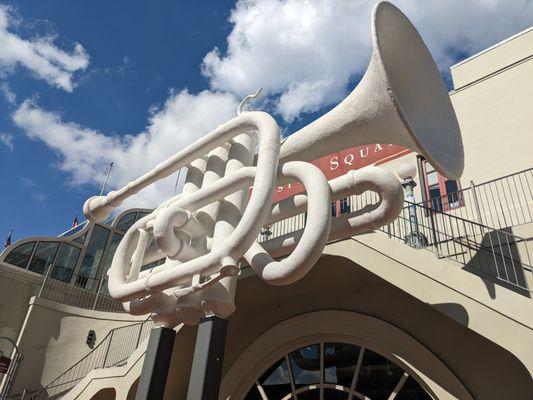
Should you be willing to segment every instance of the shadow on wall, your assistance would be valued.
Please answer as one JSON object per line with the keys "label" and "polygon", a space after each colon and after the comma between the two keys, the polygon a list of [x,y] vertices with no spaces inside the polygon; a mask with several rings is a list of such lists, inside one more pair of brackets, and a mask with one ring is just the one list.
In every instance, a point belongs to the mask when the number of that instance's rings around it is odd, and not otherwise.
{"label": "shadow on wall", "polygon": [[[513,236],[502,235],[497,231],[492,231],[484,234],[480,246],[476,249],[472,249],[475,253],[469,262],[463,269],[482,278],[489,295],[492,299],[496,298],[496,285],[504,287],[515,292],[529,297],[529,293],[525,288],[527,284],[524,274],[524,264],[518,247],[516,242],[509,239]],[[506,228],[501,230],[512,235],[512,229]],[[464,244],[468,245],[468,241]]]}
{"label": "shadow on wall", "polygon": [[[531,399],[531,377],[526,368],[515,355],[470,328],[473,316],[463,304],[456,302],[428,304],[354,262],[346,256],[323,255],[315,267],[301,280],[290,286],[276,286],[268,285],[255,275],[239,280],[236,292],[236,312],[229,317],[228,336],[223,375],[244,351],[259,337],[273,327],[299,315],[317,311],[330,310],[351,311],[376,318],[396,327],[417,340],[444,362],[469,388],[476,399]],[[433,285],[430,279],[424,283],[431,286],[420,287],[421,293],[430,290],[451,290],[440,284]],[[324,325],[315,325],[317,334],[327,329],[328,321],[324,321]],[[348,254],[352,254],[350,243],[346,241],[346,247],[341,249]],[[400,275],[405,266],[398,265]],[[266,354],[274,349],[264,348]],[[490,328],[499,332],[499,327]],[[438,375],[431,378],[439,381]]]}
{"label": "shadow on wall", "polygon": [[[22,332],[22,337],[19,346],[20,350],[24,357],[16,375],[10,394],[17,393],[21,393],[26,389],[33,391],[42,389],[42,382],[41,382],[48,350],[51,342],[59,340],[61,324],[54,318],[50,319],[46,318],[46,314],[41,312],[35,312],[35,304],[31,312],[33,314],[26,322],[26,328],[31,332]],[[39,327],[39,334],[30,328],[33,327]]]}
{"label": "shadow on wall", "polygon": [[462,305],[455,303],[439,303],[437,304],[432,304],[433,307],[444,314],[465,326],[468,326],[469,320],[469,316],[467,311]]}
{"label": "shadow on wall", "polygon": [[[91,399],[92,400],[114,400],[116,397],[116,393],[114,389],[112,388],[107,388],[101,390],[94,395]],[[129,400],[129,395],[128,398]]]}
{"label": "shadow on wall", "polygon": [[132,385],[129,390],[127,396],[126,400],[134,400],[136,395],[137,389],[139,383],[139,379],[137,379]]}

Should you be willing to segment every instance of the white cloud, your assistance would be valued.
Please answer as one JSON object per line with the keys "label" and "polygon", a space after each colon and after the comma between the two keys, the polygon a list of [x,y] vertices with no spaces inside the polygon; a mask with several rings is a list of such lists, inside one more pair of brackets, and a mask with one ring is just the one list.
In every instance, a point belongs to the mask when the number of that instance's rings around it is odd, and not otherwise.
{"label": "white cloud", "polygon": [[[59,168],[71,176],[71,184],[88,184],[101,185],[111,160],[115,163],[110,179],[108,189],[121,187],[136,178],[190,143],[214,129],[217,125],[226,121],[235,115],[237,103],[232,95],[205,91],[193,96],[185,90],[177,93],[172,93],[162,108],[153,114],[145,131],[135,135],[117,136],[110,136],[90,128],[64,121],[57,113],[46,111],[30,100],[24,101],[12,116],[15,125],[23,129],[30,138],[42,141],[59,155]],[[172,195],[175,177],[170,177],[138,193],[129,205],[154,207]]]}
{"label": "white cloud", "polygon": [[0,82],[0,92],[4,97],[6,101],[10,104],[14,104],[16,100],[16,96],[9,86],[6,82],[2,82],[1,84]]}
{"label": "white cloud", "polygon": [[41,192],[34,192],[36,193],[32,193],[32,197],[35,201],[39,203],[43,203],[49,196],[49,194]]}
{"label": "white cloud", "polygon": [[[253,92],[259,86],[263,86],[264,92],[275,98],[275,110],[289,122],[303,112],[313,111],[342,99],[348,91],[347,82],[365,71],[370,55],[370,12],[377,0],[285,0],[240,0],[229,17],[234,27],[227,39],[227,52],[222,55],[217,47],[205,56],[202,69],[214,89],[230,91],[240,97]],[[533,2],[526,0],[396,0],[395,4],[409,16],[424,38],[442,70],[446,70],[456,60],[457,54],[465,55],[478,51],[527,27],[533,22]]]}
{"label": "white cloud", "polygon": [[22,66],[28,69],[37,77],[56,87],[72,93],[74,86],[73,78],[76,71],[84,70],[89,65],[89,57],[81,44],[75,43],[72,51],[68,52],[60,49],[54,43],[54,37],[48,36],[24,39],[9,31],[16,23],[12,7],[0,5],[0,76],[5,76],[11,72],[18,66]]}
{"label": "white cloud", "polygon": [[13,135],[6,133],[4,133],[0,132],[0,143],[4,145],[10,149],[11,150],[15,149],[14,148],[13,141]]}
{"label": "white cloud", "polygon": [[[31,138],[42,141],[59,155],[58,167],[70,175],[72,184],[93,184],[96,188],[102,184],[110,160],[115,162],[108,189],[121,187],[228,119],[234,116],[237,100],[263,86],[265,95],[264,106],[290,121],[304,113],[318,110],[341,100],[350,89],[348,85],[366,70],[370,54],[370,12],[376,0],[242,0],[237,3],[230,17],[233,28],[227,39],[229,49],[223,54],[215,48],[205,56],[201,71],[209,80],[212,90],[193,95],[186,91],[172,93],[162,108],[150,110],[151,117],[146,129],[139,133],[125,136],[113,136],[64,120],[59,114],[43,109],[31,100],[24,101],[12,115],[14,123]],[[459,54],[466,56],[482,49],[527,27],[533,19],[533,4],[525,0],[397,0],[396,4],[405,11],[420,31],[442,70],[446,70]],[[7,14],[5,10],[0,13],[0,42],[7,35],[23,43],[47,62],[62,65],[56,70],[58,78],[43,78],[66,90],[72,87],[72,72],[85,68],[88,58],[80,45],[70,54],[62,52],[51,43],[38,53],[34,47],[39,41],[27,42],[7,32]],[[172,194],[175,176],[143,190],[127,206],[156,206]],[[124,59],[125,65],[129,65],[129,59]],[[0,66],[3,53],[0,49]]]}

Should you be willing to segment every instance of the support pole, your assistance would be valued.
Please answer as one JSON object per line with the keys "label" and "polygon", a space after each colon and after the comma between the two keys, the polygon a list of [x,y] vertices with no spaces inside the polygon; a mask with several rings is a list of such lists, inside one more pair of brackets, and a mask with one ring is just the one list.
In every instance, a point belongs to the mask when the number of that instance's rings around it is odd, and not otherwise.
{"label": "support pole", "polygon": [[164,395],[167,377],[170,365],[176,332],[172,328],[159,327],[151,330],[147,350],[145,356],[135,400],[162,400]]}
{"label": "support pole", "polygon": [[201,320],[199,324],[189,384],[187,400],[218,400],[227,331],[227,320],[214,316],[209,316]]}

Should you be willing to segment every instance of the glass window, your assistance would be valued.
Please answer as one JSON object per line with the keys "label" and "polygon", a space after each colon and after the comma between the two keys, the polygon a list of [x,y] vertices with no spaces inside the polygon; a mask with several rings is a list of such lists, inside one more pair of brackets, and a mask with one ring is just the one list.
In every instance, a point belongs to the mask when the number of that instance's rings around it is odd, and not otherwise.
{"label": "glass window", "polygon": [[150,214],[152,212],[138,212],[136,220],[137,221]]}
{"label": "glass window", "polygon": [[18,246],[7,255],[4,260],[5,262],[25,269],[27,265],[36,243],[37,242],[27,242],[29,243],[22,244]]}
{"label": "glass window", "polygon": [[28,269],[34,272],[41,274],[45,273],[47,267],[52,263],[56,253],[59,246],[59,242],[39,242],[37,246],[36,250],[30,262]]}
{"label": "glass window", "polygon": [[446,191],[448,204],[451,209],[456,208],[460,206],[460,195],[458,185],[456,180],[447,180],[443,183],[445,183],[445,189]]}
{"label": "glass window", "polygon": [[426,175],[426,181],[428,186],[437,185],[438,185],[438,175],[436,171],[432,171],[434,172],[428,172]]}
{"label": "glass window", "polygon": [[324,381],[327,383],[338,384],[350,388],[355,371],[355,368],[360,350],[360,348],[351,344],[337,343],[324,343]]}
{"label": "glass window", "polygon": [[79,244],[84,244],[85,242],[86,236],[87,238],[87,233],[86,233],[81,236],[73,240],[76,242],[81,243]]}
{"label": "glass window", "polygon": [[357,391],[374,400],[387,400],[399,381],[403,374],[403,370],[389,360],[374,352],[366,349],[364,355],[356,387]]}
{"label": "glass window", "polygon": [[112,237],[109,249],[107,252],[102,273],[102,276],[105,277],[106,273],[110,267],[115,253],[118,246],[123,237],[124,236],[120,233],[116,232]]}
{"label": "glass window", "polygon": [[291,392],[291,387],[287,363],[285,358],[282,358],[269,368],[259,380],[259,382],[269,398],[278,399]]}
{"label": "glass window", "polygon": [[259,390],[255,384],[246,396],[245,396],[244,400],[263,400],[263,398],[260,393]]}
{"label": "glass window", "polygon": [[[267,370],[250,390],[245,399],[253,400],[263,398],[273,399],[292,398],[293,387],[298,390],[297,400],[347,400],[350,396],[352,382],[356,382],[356,390],[366,398],[374,400],[394,398],[394,389],[399,391],[397,398],[405,400],[430,400],[431,398],[415,379],[393,362],[380,355],[369,350],[352,344],[335,342],[331,343],[327,342],[322,344],[324,351],[320,354],[321,344],[315,344],[301,348],[280,359]],[[361,397],[352,392],[353,399]],[[290,369],[286,362],[290,360]]]}
{"label": "glass window", "polygon": [[430,204],[433,209],[440,211],[443,209],[442,202],[442,198],[440,189],[438,185],[434,186],[430,186],[428,189]]}
{"label": "glass window", "polygon": [[296,389],[297,388],[320,382],[320,357],[319,344],[308,346],[291,353],[289,356]]}
{"label": "glass window", "polygon": [[396,399],[401,400],[432,400],[431,396],[420,386],[416,380],[409,376],[406,381],[402,387],[399,393],[396,397]]}
{"label": "glass window", "polygon": [[[96,224],[89,240],[89,243],[80,268],[79,275],[84,278],[94,278],[99,266],[110,232],[108,229]],[[85,287],[89,280],[83,278],[80,282],[80,286]]]}
{"label": "glass window", "polygon": [[429,207],[439,211],[448,211],[448,210],[463,206],[461,199],[461,195],[459,183],[457,180],[449,180],[438,173],[431,164],[422,159],[421,164],[423,172],[422,177],[422,182],[423,191]]}
{"label": "glass window", "polygon": [[73,270],[74,270],[80,254],[81,250],[74,246],[64,243],[62,243],[56,260],[51,275],[54,278],[65,282],[69,282],[71,278]]}
{"label": "glass window", "polygon": [[340,200],[340,213],[343,214],[351,212],[350,201],[350,199],[348,198],[344,198]]}
{"label": "glass window", "polygon": [[117,229],[122,231],[125,232],[132,226],[135,221],[137,212],[130,212],[121,217],[119,221],[116,226]]}

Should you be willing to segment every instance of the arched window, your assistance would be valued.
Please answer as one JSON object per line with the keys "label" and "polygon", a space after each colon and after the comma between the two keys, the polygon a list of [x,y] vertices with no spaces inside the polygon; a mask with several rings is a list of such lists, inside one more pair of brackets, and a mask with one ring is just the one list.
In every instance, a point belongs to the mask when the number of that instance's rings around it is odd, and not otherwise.
{"label": "arched window", "polygon": [[249,391],[245,398],[247,400],[276,400],[287,399],[310,400],[338,400],[367,399],[376,400],[387,399],[406,400],[410,399],[425,400],[433,399],[412,376],[396,364],[379,354],[368,349],[351,344],[336,342],[322,342],[303,347],[287,354],[271,366],[258,380]]}
{"label": "arched window", "polygon": [[138,212],[133,211],[122,216],[118,222],[116,226],[116,229],[125,232],[132,226],[136,219],[137,213]]}
{"label": "arched window", "polygon": [[22,268],[26,268],[30,259],[31,255],[36,244],[36,242],[28,242],[18,246],[7,255],[4,260],[5,262]]}

